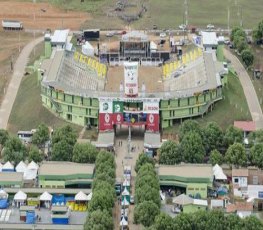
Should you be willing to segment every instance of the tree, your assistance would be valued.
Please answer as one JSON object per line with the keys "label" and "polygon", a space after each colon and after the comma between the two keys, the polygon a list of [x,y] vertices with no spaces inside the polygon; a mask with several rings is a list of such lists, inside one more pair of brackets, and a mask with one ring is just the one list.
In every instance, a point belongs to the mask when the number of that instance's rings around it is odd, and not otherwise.
{"label": "tree", "polygon": [[229,214],[231,215],[226,215],[224,222],[224,229],[227,230],[237,230],[242,229],[242,223],[240,218],[235,214]]}
{"label": "tree", "polygon": [[263,224],[261,220],[260,220],[255,216],[248,216],[250,217],[246,217],[243,221],[243,229],[247,230],[262,229],[263,229]]}
{"label": "tree", "polygon": [[112,178],[107,172],[103,172],[99,173],[96,172],[96,176],[92,183],[92,187],[95,187],[97,182],[104,181],[106,181],[113,186],[115,186],[115,178]]}
{"label": "tree", "polygon": [[214,150],[210,153],[209,162],[213,165],[217,164],[220,165],[222,164],[224,159],[222,154],[217,150]]}
{"label": "tree", "polygon": [[139,188],[141,188],[145,186],[145,185],[149,185],[150,187],[159,191],[160,187],[159,186],[159,181],[157,176],[150,174],[146,174],[142,176],[140,176],[138,175],[136,179],[135,185],[136,189]]}
{"label": "tree", "polygon": [[45,144],[45,142],[49,140],[49,131],[48,127],[44,124],[40,124],[37,129],[35,133],[33,135],[32,139],[32,143],[40,147],[41,146],[44,144]]}
{"label": "tree", "polygon": [[140,187],[136,187],[135,195],[136,199],[136,203],[138,203],[139,204],[144,202],[145,201],[151,201],[153,202],[160,207],[160,188],[156,189],[147,184],[144,184],[144,185]]}
{"label": "tree", "polygon": [[234,40],[234,44],[240,54],[241,54],[243,50],[247,49],[248,46],[247,43],[246,39],[244,37],[236,36]]}
{"label": "tree", "polygon": [[235,165],[237,167],[242,166],[246,166],[247,162],[247,157],[245,149],[243,145],[239,143],[235,143],[229,147],[226,153],[225,158],[226,162],[231,165]]}
{"label": "tree", "polygon": [[44,158],[44,157],[41,151],[39,151],[39,150],[36,146],[32,145],[30,148],[28,156],[28,160],[31,161],[37,162],[35,163],[42,162]]}
{"label": "tree", "polygon": [[97,165],[95,166],[99,166],[100,164],[104,164],[105,162],[112,166],[114,166],[115,169],[115,160],[113,154],[109,152],[105,151],[100,151],[97,156],[95,164]]}
{"label": "tree", "polygon": [[209,153],[213,150],[215,149],[219,149],[222,145],[223,141],[223,134],[222,130],[217,123],[213,122],[209,122],[203,130],[203,141],[206,152]]}
{"label": "tree", "polygon": [[260,41],[263,35],[262,33],[260,33],[262,32],[257,29],[255,29],[254,31],[253,29],[252,38],[253,36],[253,41],[257,44],[258,41]]}
{"label": "tree", "polygon": [[112,217],[107,211],[98,209],[88,214],[87,219],[84,226],[84,230],[113,230],[114,226],[113,223],[113,219]]}
{"label": "tree", "polygon": [[3,129],[0,129],[0,145],[4,146],[5,144],[9,139],[9,135],[7,131]]}
{"label": "tree", "polygon": [[156,215],[154,227],[155,230],[171,230],[175,229],[173,223],[173,219],[168,214],[164,213],[160,213],[157,217]]}
{"label": "tree", "polygon": [[232,40],[233,42],[236,35],[243,37],[247,36],[246,35],[244,31],[241,27],[236,27],[234,28],[233,28],[231,32],[230,38],[231,42]]}
{"label": "tree", "polygon": [[224,139],[224,143],[226,147],[227,147],[237,142],[238,143],[243,143],[243,131],[241,129],[237,128],[232,125],[228,127],[225,134]]}
{"label": "tree", "polygon": [[65,139],[54,144],[52,150],[51,155],[51,159],[54,161],[70,161],[72,160],[72,156],[73,148]]}
{"label": "tree", "polygon": [[181,213],[175,218],[173,218],[174,229],[187,230],[193,229],[192,228],[192,220],[190,215],[189,214]]}
{"label": "tree", "polygon": [[159,151],[159,163],[162,164],[172,165],[180,163],[182,159],[178,144],[177,144],[173,141],[166,141],[161,147]]}
{"label": "tree", "polygon": [[76,143],[74,146],[73,151],[73,156],[72,160],[75,162],[82,163],[95,163],[98,152],[98,151],[94,145],[90,144],[89,143],[85,144]]}
{"label": "tree", "polygon": [[254,60],[254,56],[252,52],[250,52],[252,51],[248,49],[244,49],[241,53],[241,57],[243,62],[244,62],[247,67],[251,66],[253,64]]}
{"label": "tree", "polygon": [[184,135],[188,133],[189,132],[195,132],[201,135],[201,130],[200,126],[197,121],[193,120],[189,120],[191,119],[185,121],[180,125],[179,134],[180,142],[183,139]]}
{"label": "tree", "polygon": [[116,193],[114,188],[109,182],[105,181],[98,181],[97,183],[93,185],[92,189],[93,193],[94,193],[104,190],[102,191],[106,191],[109,197],[112,201],[110,208],[111,207],[114,205],[114,201],[116,196]]}
{"label": "tree", "polygon": [[257,130],[253,132],[250,132],[248,137],[249,141],[249,143],[253,143],[255,144],[259,143],[263,143],[263,129],[259,129],[261,130]]}
{"label": "tree", "polygon": [[134,220],[136,224],[142,224],[146,227],[147,227],[151,226],[154,222],[155,217],[160,213],[159,207],[153,202],[151,201],[145,201],[135,206],[134,213]]}
{"label": "tree", "polygon": [[188,133],[184,135],[184,137],[181,142],[181,148],[182,156],[184,161],[190,163],[202,163],[204,159],[205,154],[205,150],[202,143],[202,140],[199,134],[195,132],[188,132]]}
{"label": "tree", "polygon": [[17,164],[21,161],[26,159],[27,155],[27,150],[26,148],[20,140],[16,137],[10,137],[6,142],[3,151],[3,157],[5,162],[10,161],[15,163],[13,164]]}
{"label": "tree", "polygon": [[67,125],[66,125],[54,131],[52,138],[52,144],[59,143],[57,142],[64,141],[66,142],[73,147],[75,144],[77,140],[77,136],[75,130],[73,130],[71,126]]}
{"label": "tree", "polygon": [[155,165],[154,160],[146,155],[147,154],[141,153],[136,161],[135,169],[136,173],[138,173],[142,165],[143,165],[147,163],[149,163],[153,165],[153,166]]}
{"label": "tree", "polygon": [[255,166],[259,167],[259,168],[263,169],[263,143],[258,143],[260,144],[255,144],[250,150],[250,157],[251,163]]}

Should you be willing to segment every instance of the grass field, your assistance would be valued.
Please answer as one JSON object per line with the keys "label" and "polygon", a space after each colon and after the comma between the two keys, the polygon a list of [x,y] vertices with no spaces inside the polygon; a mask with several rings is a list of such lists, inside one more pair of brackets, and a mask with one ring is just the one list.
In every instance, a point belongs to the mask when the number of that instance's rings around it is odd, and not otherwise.
{"label": "grass field", "polygon": [[42,106],[40,94],[40,87],[38,84],[36,74],[32,74],[25,77],[22,81],[19,89],[17,95],[16,99],[11,112],[8,125],[8,129],[11,133],[15,134],[19,130],[30,130],[37,127],[42,122],[54,128],[62,126],[66,124],[69,124],[75,129],[79,132],[82,128],[82,127],[68,123],[65,121],[57,117],[50,112]]}
{"label": "grass field", "polygon": [[[251,120],[251,117],[246,100],[243,90],[238,78],[234,75],[231,72],[228,77],[228,85],[223,90],[224,99],[216,103],[213,111],[209,113],[203,117],[192,118],[199,122],[199,124],[203,127],[209,122],[213,121],[218,123],[220,127],[224,130],[230,125],[234,123],[235,120]],[[171,134],[176,135],[178,132],[180,123],[172,127],[164,130],[164,134]]]}
{"label": "grass field", "polygon": [[[188,0],[188,24],[199,27],[203,27],[210,23],[211,23],[221,28],[227,28],[228,20],[228,7],[230,14],[230,26],[240,25],[241,17],[243,20],[243,26],[246,28],[253,28],[262,18],[263,7],[262,0],[224,0],[220,1],[214,0]],[[184,16],[183,16],[185,7],[184,4],[184,0],[144,0],[143,3],[148,7],[148,11],[144,14],[143,18],[132,24],[133,27],[143,29],[148,28],[152,28],[153,24],[157,24],[159,28],[178,28],[178,25],[182,24]],[[93,19],[86,22],[84,25],[89,26],[99,27],[103,29],[118,28],[122,28],[126,25],[115,17],[107,17],[105,13],[113,9],[116,5],[117,0],[107,0],[85,1],[81,4],[79,0],[52,0],[51,3],[68,10],[79,10],[91,12]]]}

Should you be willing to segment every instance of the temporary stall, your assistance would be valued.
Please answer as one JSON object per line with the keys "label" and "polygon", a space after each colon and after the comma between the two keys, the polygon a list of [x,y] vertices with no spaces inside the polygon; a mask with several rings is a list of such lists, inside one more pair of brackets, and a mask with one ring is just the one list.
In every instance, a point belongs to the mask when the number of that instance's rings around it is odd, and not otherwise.
{"label": "temporary stall", "polygon": [[35,212],[35,207],[31,206],[21,206],[19,209],[20,222],[21,221],[27,222],[26,221],[27,217],[27,213],[30,212],[32,213]]}
{"label": "temporary stall", "polygon": [[68,224],[69,222],[69,218],[70,214],[69,209],[67,206],[53,206],[51,210],[51,215],[52,223],[55,224]]}
{"label": "temporary stall", "polygon": [[225,187],[219,187],[217,190],[218,197],[219,196],[226,196],[224,195],[228,194],[228,189]]}
{"label": "temporary stall", "polygon": [[36,219],[35,211],[27,211],[26,214],[26,224],[34,224]]}
{"label": "temporary stall", "polygon": [[27,194],[26,195],[23,191],[19,190],[15,195],[14,198],[15,206],[18,207],[22,206],[26,204]]}
{"label": "temporary stall", "polygon": [[215,178],[215,180],[227,180],[227,177],[223,172],[222,168],[217,164],[213,167],[213,174]]}
{"label": "temporary stall", "polygon": [[33,169],[38,170],[39,168],[38,164],[37,164],[33,161],[31,161],[27,167],[27,168],[32,170]]}
{"label": "temporary stall", "polygon": [[2,172],[2,167],[3,167],[2,163],[0,163],[0,172]]}
{"label": "temporary stall", "polygon": [[182,194],[178,196],[172,199],[174,200],[172,202],[175,204],[183,206],[183,205],[190,204],[193,202],[193,198],[190,197],[184,194]]}
{"label": "temporary stall", "polygon": [[125,179],[123,183],[123,187],[126,188],[128,189],[126,190],[130,190],[130,181],[127,179]]}
{"label": "temporary stall", "polygon": [[120,229],[128,229],[128,224],[127,220],[123,217],[122,216],[120,223]]}
{"label": "temporary stall", "polygon": [[42,193],[39,199],[41,203],[40,204],[46,208],[50,208],[51,206],[52,195],[45,191],[43,194]]}
{"label": "temporary stall", "polygon": [[157,44],[155,42],[151,41],[150,44],[150,48],[151,52],[156,52],[157,50]]}
{"label": "temporary stall", "polygon": [[122,206],[129,206],[130,204],[128,200],[126,198],[125,196],[121,203]]}
{"label": "temporary stall", "polygon": [[92,45],[91,45],[87,40],[83,46],[82,44],[82,52],[84,55],[93,57],[94,55],[94,49]]}
{"label": "temporary stall", "polygon": [[59,205],[57,206],[61,205],[65,205],[65,198],[63,194],[58,194],[60,195],[53,195],[52,200],[52,204],[55,205]]}
{"label": "temporary stall", "polygon": [[131,202],[130,201],[130,193],[127,189],[126,187],[125,187],[122,193],[122,200],[127,199],[127,201]]}
{"label": "temporary stall", "polygon": [[75,201],[88,201],[88,196],[84,193],[82,191],[78,192],[75,196]]}
{"label": "temporary stall", "polygon": [[14,167],[9,161],[5,163],[2,168],[2,172],[14,172]]}
{"label": "temporary stall", "polygon": [[27,181],[36,179],[37,175],[37,169],[28,169],[28,167],[24,173],[23,178],[23,179]]}
{"label": "temporary stall", "polygon": [[16,169],[16,172],[20,172],[25,173],[25,172],[27,169],[27,165],[22,161],[20,161],[18,165],[17,165],[15,169]]}
{"label": "temporary stall", "polygon": [[87,196],[87,198],[89,202],[92,198],[92,192],[88,194],[90,195]]}
{"label": "temporary stall", "polygon": [[8,199],[8,195],[4,190],[0,190],[0,199]]}
{"label": "temporary stall", "polygon": [[27,204],[28,206],[39,207],[40,205],[40,201],[38,197],[31,197],[27,198]]}
{"label": "temporary stall", "polygon": [[86,211],[87,209],[87,202],[89,199],[87,195],[81,191],[79,192],[75,195],[75,201],[74,210],[79,211]]}
{"label": "temporary stall", "polygon": [[0,190],[0,209],[6,209],[8,206],[8,195],[4,190]]}

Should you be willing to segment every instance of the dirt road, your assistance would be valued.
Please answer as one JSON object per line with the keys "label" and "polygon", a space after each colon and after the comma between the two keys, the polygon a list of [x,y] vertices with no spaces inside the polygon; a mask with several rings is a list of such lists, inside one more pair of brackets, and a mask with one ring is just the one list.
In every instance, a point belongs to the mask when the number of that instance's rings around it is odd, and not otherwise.
{"label": "dirt road", "polygon": [[238,59],[237,57],[232,54],[229,50],[225,49],[224,50],[224,54],[227,59],[230,60],[233,67],[237,73],[239,77],[241,84],[243,88],[244,92],[253,121],[256,123],[256,129],[262,129],[263,127],[263,116],[259,101],[253,85],[249,76],[246,70],[242,64]]}
{"label": "dirt road", "polygon": [[0,108],[0,128],[5,129],[7,128],[7,126],[10,114],[19,88],[28,60],[29,56],[33,49],[36,45],[43,41],[43,36],[32,41],[25,46],[16,61],[14,67],[14,71],[13,73],[3,101]]}

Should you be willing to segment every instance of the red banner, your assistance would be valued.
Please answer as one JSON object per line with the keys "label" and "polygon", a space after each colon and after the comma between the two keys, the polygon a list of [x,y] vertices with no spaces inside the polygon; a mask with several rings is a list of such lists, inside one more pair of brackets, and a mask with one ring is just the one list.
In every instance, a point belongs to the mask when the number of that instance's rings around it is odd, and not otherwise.
{"label": "red banner", "polygon": [[99,116],[99,130],[112,130],[113,128],[113,114],[105,113],[100,113]]}
{"label": "red banner", "polygon": [[123,113],[116,113],[112,114],[113,119],[113,123],[117,125],[119,125],[123,123]]}
{"label": "red banner", "polygon": [[150,113],[152,114],[147,114],[147,118],[146,129],[147,130],[155,132],[159,131],[159,114],[154,114]]}

